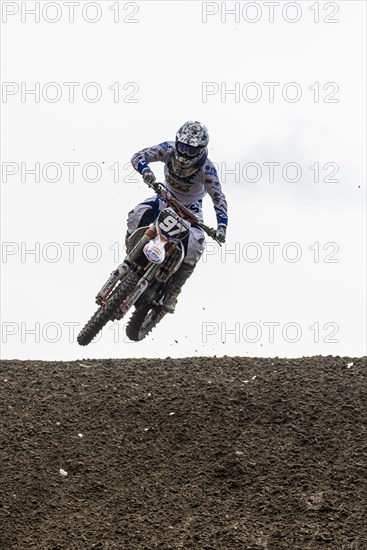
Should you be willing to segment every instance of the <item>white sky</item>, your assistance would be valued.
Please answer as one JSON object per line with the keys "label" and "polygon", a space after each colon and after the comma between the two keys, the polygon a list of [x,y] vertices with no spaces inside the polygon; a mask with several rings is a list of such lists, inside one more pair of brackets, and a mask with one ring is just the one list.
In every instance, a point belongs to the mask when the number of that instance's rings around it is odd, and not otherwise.
{"label": "white sky", "polygon": [[[66,3],[58,1],[59,23],[48,23],[41,14],[39,24],[23,10],[34,7],[35,2],[2,2],[2,82],[33,88],[38,81],[41,91],[49,81],[57,83],[63,95],[55,104],[28,95],[23,103],[20,92],[2,98],[2,175],[12,161],[18,172],[2,180],[2,357],[25,359],[76,359],[86,357],[154,357],[203,355],[296,356],[320,354],[365,355],[365,119],[365,29],[366,3],[361,1],[319,2],[320,22],[314,23],[315,2],[297,2],[285,15],[294,19],[298,8],[301,19],[291,24],[281,17],[285,2],[275,9],[274,23],[269,22],[269,9],[264,2],[257,2],[259,21],[254,24],[224,13],[234,2],[209,3],[219,11],[202,22],[202,2],[120,2],[120,23],[113,23],[112,1],[99,2],[101,20],[93,25],[82,18],[83,0],[75,8],[75,23],[70,23]],[[210,128],[210,159],[223,167],[220,171],[229,205],[228,245],[202,261],[184,289],[174,316],[167,316],[146,340],[136,345],[124,339],[123,326],[105,329],[99,341],[81,349],[76,342],[77,332],[94,311],[94,296],[118,261],[110,247],[123,240],[127,212],[151,193],[126,166],[135,150],[174,138],[177,128],[187,119],[201,120]],[[257,103],[219,93],[202,99],[203,81],[230,90],[237,86],[251,98],[256,88],[244,88],[253,81],[263,94]],[[63,167],[60,181],[52,183],[28,174],[22,182],[21,165],[31,168],[38,161],[41,167],[53,161]],[[223,165],[232,170],[235,164],[257,163],[263,171],[258,182],[247,182],[243,176],[225,175]],[[101,100],[93,104],[83,99],[81,89],[89,82],[97,82],[102,92]],[[89,162],[97,163],[102,172],[100,180],[93,183],[83,180],[82,167]],[[136,103],[114,102],[111,86],[119,81],[122,99],[134,90],[124,84],[134,82]],[[282,98],[282,88],[295,81],[303,96],[294,104]],[[299,181],[289,182],[282,177],[282,167],[294,162],[303,170]],[[87,243],[96,242],[102,258],[96,262],[88,262],[81,252]],[[55,242],[62,257],[55,264],[42,257],[57,250],[46,245]],[[296,243],[301,259],[293,263],[282,257],[282,250],[291,257],[297,250],[287,243]],[[66,82],[77,82],[74,104],[69,102]],[[214,226],[215,220],[209,198],[205,203],[206,220]],[[273,102],[269,102],[267,82],[278,82]],[[269,182],[268,162],[278,162],[274,181]],[[110,166],[120,162],[120,182],[115,183]],[[21,251],[40,246],[39,261]],[[71,263],[67,242],[81,243],[75,248],[75,261]],[[71,183],[66,163],[79,162]],[[276,243],[273,262],[269,262],[269,242]],[[336,182],[323,181],[337,166]],[[52,5],[44,15],[53,19],[58,13]],[[321,181],[315,182],[315,163],[319,163]],[[123,22],[134,10],[137,23]],[[69,338],[69,325],[76,322],[74,338]],[[37,327],[39,342],[26,330]],[[251,241],[261,255],[259,261],[251,262],[256,250]],[[162,176],[162,166],[154,165],[157,176]],[[313,101],[319,83],[320,102]],[[277,323],[272,339],[269,323]],[[327,18],[339,19],[337,23],[322,22]],[[327,96],[339,102],[324,103]],[[248,18],[255,18],[255,11],[248,11]],[[93,6],[86,16],[94,17]]]}

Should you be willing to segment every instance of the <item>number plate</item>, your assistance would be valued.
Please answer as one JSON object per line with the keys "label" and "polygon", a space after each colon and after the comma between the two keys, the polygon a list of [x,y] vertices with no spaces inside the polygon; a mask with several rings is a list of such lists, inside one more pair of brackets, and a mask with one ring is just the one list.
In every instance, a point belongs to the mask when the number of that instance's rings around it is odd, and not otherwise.
{"label": "number plate", "polygon": [[190,228],[189,223],[179,217],[172,208],[168,208],[161,211],[158,218],[157,223],[160,231],[163,237],[169,240],[182,240],[189,234]]}

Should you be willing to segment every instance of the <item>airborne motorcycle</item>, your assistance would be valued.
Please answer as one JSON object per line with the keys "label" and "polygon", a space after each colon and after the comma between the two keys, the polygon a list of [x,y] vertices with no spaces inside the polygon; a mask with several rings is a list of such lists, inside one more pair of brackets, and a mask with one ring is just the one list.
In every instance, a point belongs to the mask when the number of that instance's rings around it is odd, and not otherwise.
{"label": "airborne motorcycle", "polygon": [[77,339],[78,343],[83,346],[88,345],[99,332],[108,322],[122,319],[134,305],[135,309],[126,328],[126,334],[130,340],[140,341],[159,323],[166,313],[163,307],[163,301],[168,280],[179,269],[185,254],[183,241],[188,238],[191,224],[200,227],[207,234],[219,243],[214,229],[207,226],[187,208],[183,205],[160,183],[156,183],[154,187],[155,191],[166,203],[167,207],[161,210],[155,222],[147,226],[137,228],[127,240],[127,254],[124,260],[113,272],[96,297],[96,302],[100,307],[80,332]]}

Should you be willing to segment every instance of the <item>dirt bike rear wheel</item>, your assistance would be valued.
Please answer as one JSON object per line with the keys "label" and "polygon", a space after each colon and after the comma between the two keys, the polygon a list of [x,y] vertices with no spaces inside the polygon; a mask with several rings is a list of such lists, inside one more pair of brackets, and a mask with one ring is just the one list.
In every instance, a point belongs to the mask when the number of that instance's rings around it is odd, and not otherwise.
{"label": "dirt bike rear wheel", "polygon": [[99,308],[94,314],[78,335],[77,340],[78,344],[82,346],[87,346],[114,315],[121,304],[134,289],[139,279],[134,273],[128,273],[123,279],[121,283],[114,289],[106,305]]}
{"label": "dirt bike rear wheel", "polygon": [[149,305],[137,308],[132,315],[126,328],[126,334],[131,341],[142,341],[148,334],[161,320],[167,313],[161,306],[154,306],[151,304]]}

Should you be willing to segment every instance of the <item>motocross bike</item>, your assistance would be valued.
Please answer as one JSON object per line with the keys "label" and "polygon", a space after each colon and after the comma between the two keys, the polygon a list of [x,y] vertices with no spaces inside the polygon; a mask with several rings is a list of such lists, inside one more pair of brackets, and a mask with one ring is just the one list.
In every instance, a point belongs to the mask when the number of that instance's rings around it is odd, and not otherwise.
{"label": "motocross bike", "polygon": [[217,238],[215,229],[208,227],[192,212],[175,198],[172,192],[168,191],[160,182],[151,186],[156,193],[167,205],[159,214],[156,220],[148,226],[138,227],[131,235],[127,241],[127,254],[124,260],[113,272],[95,298],[99,308],[80,332],[77,338],[78,343],[83,346],[88,345],[99,332],[109,321],[121,320],[134,305],[135,309],[126,328],[126,334],[130,340],[141,341],[161,320],[167,313],[163,306],[164,297],[169,279],[179,268],[185,256],[184,241],[188,238],[191,224],[198,227],[220,244]]}

